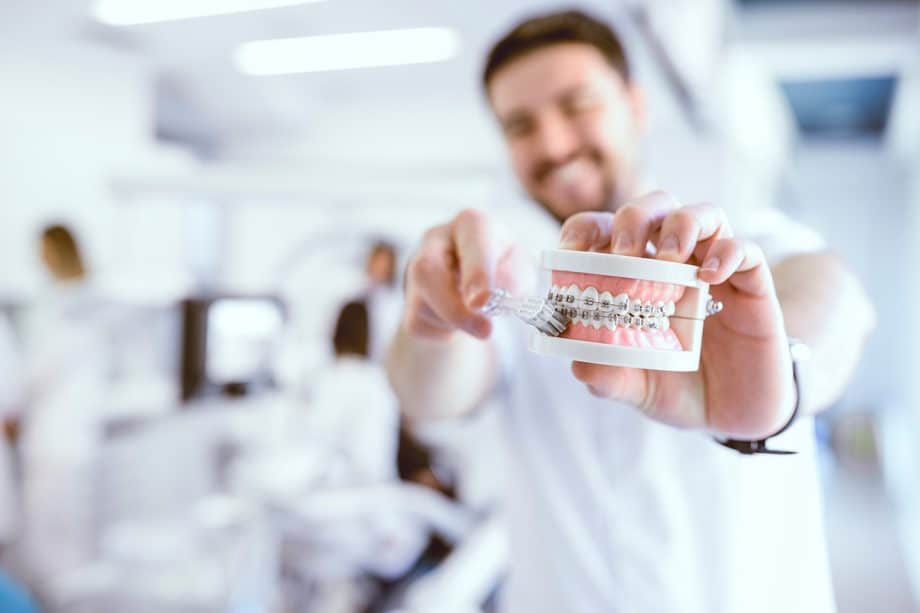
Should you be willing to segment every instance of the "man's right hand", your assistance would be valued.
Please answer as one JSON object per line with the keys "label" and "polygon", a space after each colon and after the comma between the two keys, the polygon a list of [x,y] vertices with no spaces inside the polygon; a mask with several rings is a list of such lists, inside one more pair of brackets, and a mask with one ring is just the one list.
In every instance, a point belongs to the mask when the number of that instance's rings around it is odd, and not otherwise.
{"label": "man's right hand", "polygon": [[450,337],[455,331],[460,330],[480,339],[488,339],[492,328],[490,319],[478,312],[487,301],[493,288],[501,287],[513,292],[527,289],[534,282],[535,268],[528,263],[524,251],[507,241],[498,225],[484,212],[468,208],[447,223],[428,230],[408,266],[406,278],[406,302],[402,323],[406,332],[411,336],[440,340]]}

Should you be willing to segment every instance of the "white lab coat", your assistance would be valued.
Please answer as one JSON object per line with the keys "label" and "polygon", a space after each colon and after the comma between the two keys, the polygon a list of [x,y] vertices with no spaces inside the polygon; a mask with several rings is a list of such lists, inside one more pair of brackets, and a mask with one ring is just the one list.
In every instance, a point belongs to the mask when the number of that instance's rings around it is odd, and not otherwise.
{"label": "white lab coat", "polygon": [[[0,315],[0,422],[10,414],[20,409],[22,401],[22,377],[20,359],[11,325],[5,316]],[[0,544],[9,541],[15,533],[18,522],[17,512],[18,498],[13,474],[12,453],[4,438],[0,434]]]}
{"label": "white lab coat", "polygon": [[[572,376],[567,360],[533,354],[527,350],[527,330],[517,322],[502,320],[497,329],[504,374],[501,392],[507,404],[502,414],[510,477],[503,491],[511,541],[511,567],[500,610],[510,613],[591,612],[730,613],[737,612],[832,613],[834,605],[824,538],[812,421],[805,417],[773,443],[777,448],[795,448],[799,455],[745,457],[715,444],[705,433],[675,429],[649,420],[630,405],[595,398]],[[763,247],[771,264],[795,253],[822,249],[821,238],[775,211],[766,210],[732,222]],[[557,227],[542,238],[543,247],[555,245]]]}
{"label": "white lab coat", "polygon": [[376,484],[391,481],[396,477],[396,460],[399,416],[397,402],[381,367],[373,362],[355,357],[342,357],[337,359],[317,377],[306,419],[311,435],[324,438],[349,465],[345,485]]}
{"label": "white lab coat", "polygon": [[22,434],[24,536],[24,548],[27,560],[33,571],[46,578],[76,568],[92,559],[95,536],[93,530],[93,463],[98,444],[99,416],[109,381],[111,307],[98,290],[89,284],[73,282],[53,288],[30,316],[25,342],[26,355],[27,405]]}
{"label": "white lab coat", "polygon": [[351,567],[354,574],[367,570],[388,578],[398,577],[408,570],[427,543],[428,529],[423,518],[424,504],[414,513],[393,503],[412,494],[399,485],[396,463],[399,417],[397,402],[380,365],[358,357],[340,357],[316,379],[307,418],[307,428],[312,436],[318,436],[327,443],[340,467],[334,483],[329,483],[332,494],[350,492],[344,507],[350,510],[317,530],[327,542],[330,560],[334,560],[341,570]]}
{"label": "white lab coat", "polygon": [[383,362],[390,344],[398,328],[402,310],[403,302],[402,292],[399,286],[391,287],[382,286],[369,289],[366,299],[369,317],[369,353],[372,360],[379,363]]}

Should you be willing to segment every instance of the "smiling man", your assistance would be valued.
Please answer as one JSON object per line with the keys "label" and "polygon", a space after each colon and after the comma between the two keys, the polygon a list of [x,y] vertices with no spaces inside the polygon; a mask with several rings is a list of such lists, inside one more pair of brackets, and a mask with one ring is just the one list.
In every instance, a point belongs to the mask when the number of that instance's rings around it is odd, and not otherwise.
{"label": "smiling man", "polygon": [[[561,612],[829,612],[833,607],[823,536],[810,415],[829,406],[843,391],[874,322],[874,312],[858,282],[814,233],[777,214],[759,242],[735,235],[725,211],[710,204],[683,205],[664,191],[643,192],[637,155],[644,123],[644,100],[617,36],[604,24],[577,11],[538,16],[519,25],[495,45],[483,70],[486,94],[506,141],[515,174],[532,199],[561,222],[560,247],[694,263],[725,310],[707,323],[698,373],[668,373],[576,363],[569,368],[526,351],[521,326],[501,332],[477,312],[493,287],[524,289],[535,268],[511,233],[486,211],[470,210],[427,232],[408,266],[403,321],[387,362],[390,378],[407,414],[416,420],[464,415],[499,387],[507,402],[503,420],[512,472],[505,492],[511,537],[511,574],[502,598],[505,610],[517,613]],[[790,338],[803,339],[813,357],[794,378]],[[798,455],[747,455],[716,442],[729,440],[737,450],[757,451],[769,444],[797,450]]]}

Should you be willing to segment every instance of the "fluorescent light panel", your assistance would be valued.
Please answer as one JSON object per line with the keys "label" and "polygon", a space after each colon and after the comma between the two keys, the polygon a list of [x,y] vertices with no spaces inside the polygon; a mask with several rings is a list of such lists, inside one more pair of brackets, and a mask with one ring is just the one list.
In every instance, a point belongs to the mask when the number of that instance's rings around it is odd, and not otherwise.
{"label": "fluorescent light panel", "polygon": [[297,38],[256,41],[243,44],[236,50],[235,59],[238,68],[246,74],[261,76],[426,63],[445,61],[454,57],[458,52],[460,45],[459,37],[454,30],[446,28],[418,28],[410,29],[328,35]]}
{"label": "fluorescent light panel", "polygon": [[323,0],[96,0],[93,6],[93,14],[98,21],[112,26],[124,26],[195,18],[285,7],[321,1]]}

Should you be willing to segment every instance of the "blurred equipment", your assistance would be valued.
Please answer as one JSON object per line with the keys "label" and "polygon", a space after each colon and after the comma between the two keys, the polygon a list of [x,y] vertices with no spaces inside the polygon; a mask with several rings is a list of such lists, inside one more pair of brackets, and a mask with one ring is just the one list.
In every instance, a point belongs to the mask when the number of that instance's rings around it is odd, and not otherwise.
{"label": "blurred equipment", "polygon": [[278,297],[266,295],[225,295],[189,298],[181,304],[182,315],[180,383],[182,401],[223,394],[234,396],[246,395],[256,390],[274,388],[275,382],[269,366],[272,352],[282,333],[286,318],[285,306]]}

